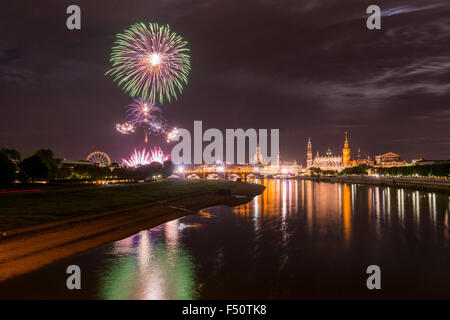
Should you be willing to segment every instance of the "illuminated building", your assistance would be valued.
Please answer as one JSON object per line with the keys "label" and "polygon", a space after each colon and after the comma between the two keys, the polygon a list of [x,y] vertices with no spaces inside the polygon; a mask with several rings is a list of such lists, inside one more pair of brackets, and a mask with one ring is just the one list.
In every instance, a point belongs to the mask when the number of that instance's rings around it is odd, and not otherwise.
{"label": "illuminated building", "polygon": [[312,150],[312,146],[310,138],[308,138],[307,151],[307,168],[309,168],[313,166],[313,159]]}
{"label": "illuminated building", "polygon": [[350,153],[350,149],[348,145],[348,139],[347,130],[345,133],[345,138],[344,147],[342,150],[342,163],[345,167],[346,166],[350,164],[350,157],[351,159]]}
{"label": "illuminated building", "polygon": [[256,149],[256,152],[253,158],[253,163],[256,164],[260,165],[262,164],[266,164],[266,162],[261,154],[259,144]]}
{"label": "illuminated building", "polygon": [[375,162],[377,166],[388,167],[390,167],[401,166],[405,164],[405,162],[400,160],[400,155],[392,152],[389,152],[384,154],[378,155],[375,156]]}
{"label": "illuminated building", "polygon": [[400,155],[392,152],[389,152],[384,154],[375,156],[376,164],[382,164],[388,162],[395,162],[400,161]]}
{"label": "illuminated building", "polygon": [[312,167],[319,168],[323,170],[334,170],[341,171],[344,167],[342,163],[342,156],[338,155],[333,155],[330,149],[329,148],[327,152],[324,156],[319,155],[319,151],[313,161],[313,163]]}
{"label": "illuminated building", "polygon": [[372,166],[374,165],[374,161],[372,160],[370,156],[368,156],[365,158],[363,158],[360,148],[358,148],[357,156],[355,160],[350,160],[348,166],[351,167],[362,165],[367,165]]}
{"label": "illuminated building", "polygon": [[314,167],[315,168],[319,168],[322,170],[331,170],[340,171],[344,169],[345,167],[350,165],[350,149],[348,143],[348,137],[346,131],[345,136],[344,148],[342,150],[342,155],[333,155],[330,148],[328,150],[326,154],[322,156],[317,151],[317,154],[313,159],[312,154],[312,146],[310,138],[308,139],[307,150],[307,169]]}

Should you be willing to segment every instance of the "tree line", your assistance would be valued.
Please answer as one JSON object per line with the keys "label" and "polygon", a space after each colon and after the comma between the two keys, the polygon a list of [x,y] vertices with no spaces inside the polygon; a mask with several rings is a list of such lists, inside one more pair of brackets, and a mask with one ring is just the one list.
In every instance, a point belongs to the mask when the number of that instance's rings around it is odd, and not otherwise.
{"label": "tree line", "polygon": [[404,166],[387,168],[383,167],[374,167],[364,164],[358,166],[346,168],[340,172],[332,170],[322,170],[319,168],[310,168],[310,172],[314,175],[367,175],[369,172],[387,176],[395,176],[416,177],[414,176],[423,177],[445,177],[450,178],[450,162],[445,162],[441,163],[408,165]]}
{"label": "tree line", "polygon": [[30,156],[22,160],[21,154],[17,150],[4,148],[0,150],[0,185],[8,185],[17,180],[24,182],[47,181],[58,183],[70,181],[81,181],[103,179],[126,179],[139,180],[154,176],[168,177],[173,173],[174,166],[170,160],[166,161],[162,164],[158,162],[136,168],[108,167],[103,167],[95,165],[79,165],[65,166],[60,159],[56,159],[52,150],[48,149],[39,149]]}

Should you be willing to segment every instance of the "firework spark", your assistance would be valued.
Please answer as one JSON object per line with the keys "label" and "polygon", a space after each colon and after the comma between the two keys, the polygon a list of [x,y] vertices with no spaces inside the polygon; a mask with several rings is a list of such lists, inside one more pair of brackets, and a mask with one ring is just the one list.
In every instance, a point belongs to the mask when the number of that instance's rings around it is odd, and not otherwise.
{"label": "firework spark", "polygon": [[178,130],[175,126],[169,133],[168,131],[167,138],[167,143],[171,142],[172,141],[177,137],[178,133]]}
{"label": "firework spark", "polygon": [[158,114],[161,114],[161,109],[153,103],[137,98],[138,99],[133,99],[133,101],[130,105],[126,106],[127,110],[127,121],[135,127],[148,124],[153,120],[157,118]]}
{"label": "firework spark", "polygon": [[144,148],[140,151],[135,150],[128,159],[122,159],[123,164],[128,167],[136,168],[142,166],[147,165],[153,162],[157,162],[162,163],[171,157],[168,155],[164,155],[164,154],[160,147],[154,147],[152,151],[148,151]]}
{"label": "firework spark", "polygon": [[116,126],[115,126],[117,131],[122,134],[128,134],[133,133],[135,132],[135,128],[132,123],[128,122],[126,122],[122,124],[116,124]]}
{"label": "firework spark", "polygon": [[128,122],[135,128],[141,126],[144,128],[145,136],[145,141],[147,144],[149,135],[159,135],[164,133],[167,127],[166,121],[161,115],[161,109],[154,104],[147,100],[143,100],[140,98],[135,98],[130,105],[126,106],[127,110],[127,118]]}
{"label": "firework spark", "polygon": [[165,163],[163,162],[170,159],[170,155],[165,155],[160,147],[154,147],[152,151],[151,149],[151,162],[158,162],[162,164]]}
{"label": "firework spark", "polygon": [[161,116],[157,117],[156,117],[147,123],[144,127],[145,131],[149,133],[150,134],[157,135],[161,135],[165,133],[167,129],[167,123],[165,119]]}
{"label": "firework spark", "polygon": [[139,151],[138,152],[135,148],[133,154],[128,158],[130,159],[122,159],[123,164],[128,167],[132,167],[136,168],[140,166],[150,164],[151,162],[151,156],[149,152],[147,152],[145,148],[143,150]]}
{"label": "firework spark", "polygon": [[154,102],[158,99],[161,105],[166,98],[170,103],[172,97],[177,98],[177,94],[182,92],[183,84],[187,84],[187,79],[190,69],[190,58],[188,54],[187,42],[175,33],[170,31],[169,25],[161,26],[156,23],[136,23],[122,33],[117,34],[116,41],[111,53],[110,60],[112,67],[106,74],[112,76],[115,82],[133,97],[139,96]]}

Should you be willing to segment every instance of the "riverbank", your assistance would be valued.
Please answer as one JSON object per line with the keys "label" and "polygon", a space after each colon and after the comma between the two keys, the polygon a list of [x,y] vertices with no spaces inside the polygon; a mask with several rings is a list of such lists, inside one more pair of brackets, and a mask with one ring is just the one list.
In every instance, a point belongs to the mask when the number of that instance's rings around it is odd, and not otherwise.
{"label": "riverbank", "polygon": [[[0,281],[37,269],[48,264],[134,234],[144,229],[148,229],[207,207],[223,204],[232,206],[248,202],[256,195],[261,193],[264,189],[262,185],[224,181],[203,181],[174,180],[148,184],[107,187],[98,187],[30,194],[11,195],[0,197],[1,219],[9,227],[7,240],[0,241]],[[78,215],[73,209],[78,207]],[[89,204],[94,207],[82,207]],[[18,228],[18,222],[24,223]]]}
{"label": "riverbank", "polygon": [[373,185],[394,187],[428,191],[434,191],[450,193],[450,180],[444,180],[420,178],[403,177],[363,176],[321,176],[319,177],[301,177],[304,179],[316,181],[320,181],[336,183],[349,183]]}

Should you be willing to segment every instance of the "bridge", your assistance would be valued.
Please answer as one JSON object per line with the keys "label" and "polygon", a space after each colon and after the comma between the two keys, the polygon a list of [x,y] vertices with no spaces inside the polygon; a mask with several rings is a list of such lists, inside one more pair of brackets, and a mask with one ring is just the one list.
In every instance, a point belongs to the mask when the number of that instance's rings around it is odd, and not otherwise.
{"label": "bridge", "polygon": [[181,178],[192,179],[231,180],[235,181],[239,180],[244,181],[254,179],[258,179],[270,177],[285,177],[298,174],[296,168],[288,168],[277,165],[260,165],[244,164],[240,165],[218,164],[213,164],[211,165],[197,165],[187,169],[180,169],[180,168],[173,173]]}

